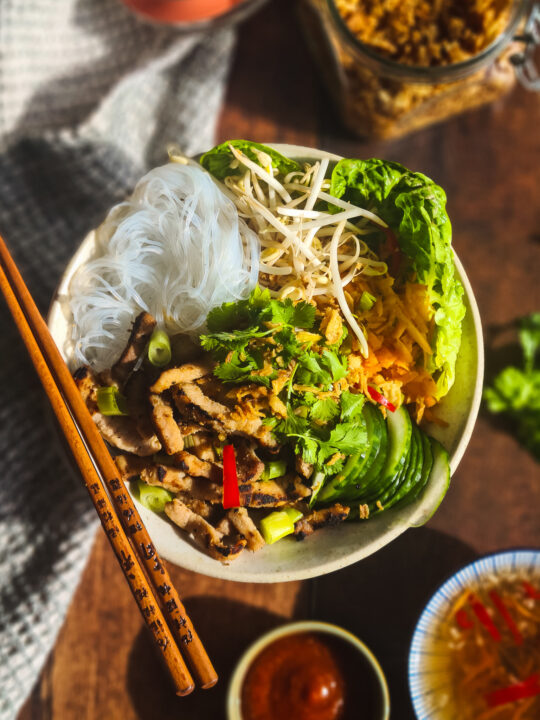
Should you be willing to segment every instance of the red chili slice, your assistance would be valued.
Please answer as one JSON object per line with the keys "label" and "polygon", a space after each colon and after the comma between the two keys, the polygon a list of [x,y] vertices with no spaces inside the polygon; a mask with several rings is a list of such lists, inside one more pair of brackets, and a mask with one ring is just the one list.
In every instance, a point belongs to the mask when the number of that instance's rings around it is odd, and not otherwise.
{"label": "red chili slice", "polygon": [[540,591],[537,591],[535,587],[530,583],[524,580],[522,584],[528,596],[534,599],[540,599]]}
{"label": "red chili slice", "polygon": [[501,635],[483,603],[475,596],[471,593],[468,599],[471,606],[478,619],[497,643],[501,640]]}
{"label": "red chili slice", "polygon": [[230,444],[223,447],[223,507],[227,509],[241,506],[237,473],[234,447]]}
{"label": "red chili slice", "polygon": [[371,386],[368,386],[368,391],[371,397],[374,401],[387,408],[390,412],[395,412],[397,407],[390,402],[380,393],[376,389]]}
{"label": "red chili slice", "polygon": [[487,704],[491,707],[495,707],[504,704],[517,701],[526,698],[533,697],[540,694],[540,673],[535,673],[522,682],[505,687],[492,692],[485,696]]}
{"label": "red chili slice", "polygon": [[505,621],[509,628],[516,643],[520,646],[523,642],[523,638],[514,620],[507,609],[498,593],[494,589],[490,593],[490,598],[498,611]]}
{"label": "red chili slice", "polygon": [[463,629],[468,629],[473,627],[474,623],[469,617],[467,612],[463,607],[456,612],[455,617],[457,624]]}

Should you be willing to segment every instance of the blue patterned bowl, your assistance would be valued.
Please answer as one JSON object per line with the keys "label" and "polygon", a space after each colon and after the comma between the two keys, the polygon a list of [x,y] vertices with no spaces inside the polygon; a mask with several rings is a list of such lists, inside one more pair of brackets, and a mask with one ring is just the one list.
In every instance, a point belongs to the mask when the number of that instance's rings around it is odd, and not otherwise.
{"label": "blue patterned bowl", "polygon": [[535,575],[540,574],[540,550],[524,549],[499,552],[480,558],[458,571],[443,584],[432,597],[420,616],[413,635],[409,655],[408,673],[409,687],[412,703],[418,720],[438,719],[459,720],[457,715],[441,715],[443,697],[451,692],[448,670],[448,656],[441,654],[433,643],[434,630],[439,620],[445,616],[457,597],[462,591],[484,579],[501,576],[518,571],[524,571],[528,574]]}

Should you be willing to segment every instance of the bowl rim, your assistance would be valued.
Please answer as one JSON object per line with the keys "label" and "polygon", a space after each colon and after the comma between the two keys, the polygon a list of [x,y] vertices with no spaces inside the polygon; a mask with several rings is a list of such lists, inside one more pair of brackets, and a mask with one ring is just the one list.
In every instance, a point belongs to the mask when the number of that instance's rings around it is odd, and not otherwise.
{"label": "bowl rim", "polygon": [[[432,498],[426,492],[418,502],[402,509],[398,517],[392,513],[383,529],[365,544],[353,545],[351,550],[327,558],[306,567],[282,567],[278,561],[275,568],[270,570],[255,571],[233,564],[225,566],[215,560],[201,568],[201,553],[180,553],[169,548],[170,543],[157,541],[155,531],[152,538],[160,555],[166,560],[185,569],[202,573],[210,577],[239,582],[252,582],[263,583],[302,580],[327,574],[350,565],[376,552],[395,539],[408,528],[424,524],[436,509]],[[455,472],[470,440],[480,407],[484,369],[484,351],[481,321],[474,293],[461,262],[454,251],[454,262],[460,280],[464,287],[464,293],[471,316],[471,326],[474,332],[474,351],[476,359],[475,375],[469,410],[457,443],[450,459],[451,475]],[[62,275],[52,299],[47,318],[49,329],[56,322],[65,323],[62,301],[68,296],[70,282],[79,265],[86,261],[94,248],[95,231],[91,230],[75,250]],[[341,156],[326,151],[299,145],[268,143],[269,146],[286,155],[300,159],[312,158],[317,159],[327,158],[331,161],[339,161]],[[152,514],[135,499],[135,503],[145,523],[152,522]],[[194,546],[189,545],[189,551],[195,550]],[[64,348],[59,349],[65,355]]]}
{"label": "bowl rim", "polygon": [[[423,702],[424,695],[419,682],[422,675],[423,656],[425,640],[434,622],[439,618],[447,603],[455,594],[458,589],[465,586],[471,580],[471,574],[474,579],[480,580],[482,576],[489,572],[497,572],[506,567],[507,563],[512,570],[516,568],[540,568],[540,547],[520,546],[485,553],[450,574],[438,587],[433,593],[421,612],[416,622],[411,638],[408,657],[407,671],[409,692],[413,709],[418,720],[427,720],[431,717],[433,711],[428,709]],[[526,563],[526,559],[533,562]],[[500,566],[496,565],[499,560]]]}
{"label": "bowl rim", "polygon": [[290,635],[310,632],[327,634],[337,637],[353,646],[367,661],[373,671],[382,695],[383,706],[381,716],[375,720],[388,720],[390,716],[390,695],[385,674],[377,658],[366,644],[357,636],[343,627],[327,622],[312,620],[288,622],[265,633],[254,641],[242,654],[236,665],[228,685],[226,702],[227,720],[242,720],[241,709],[241,690],[247,672],[251,664],[261,651],[279,638]]}

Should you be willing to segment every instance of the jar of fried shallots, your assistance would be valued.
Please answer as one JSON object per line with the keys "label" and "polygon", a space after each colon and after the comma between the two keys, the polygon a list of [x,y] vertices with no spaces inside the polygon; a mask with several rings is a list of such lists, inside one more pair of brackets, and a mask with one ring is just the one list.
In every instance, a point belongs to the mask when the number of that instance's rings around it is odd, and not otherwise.
{"label": "jar of fried shallots", "polygon": [[534,49],[540,42],[540,5],[525,0],[430,0],[299,0],[299,14],[308,42],[326,85],[337,105],[346,126],[357,135],[381,138],[394,138],[495,100],[509,91],[518,79],[530,90],[540,90],[540,80],[534,65]]}

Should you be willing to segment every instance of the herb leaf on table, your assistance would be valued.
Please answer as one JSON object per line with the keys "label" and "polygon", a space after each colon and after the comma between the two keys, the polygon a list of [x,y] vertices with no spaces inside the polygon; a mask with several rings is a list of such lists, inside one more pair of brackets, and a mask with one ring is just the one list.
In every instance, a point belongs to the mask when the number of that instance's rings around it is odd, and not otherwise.
{"label": "herb leaf on table", "polygon": [[540,312],[535,312],[519,320],[518,334],[523,353],[523,369],[513,366],[506,367],[494,378],[493,385],[484,389],[484,400],[489,411],[496,414],[502,413],[512,421],[512,426],[517,437],[536,459],[540,461],[540,368],[536,364],[536,355],[540,345]]}

